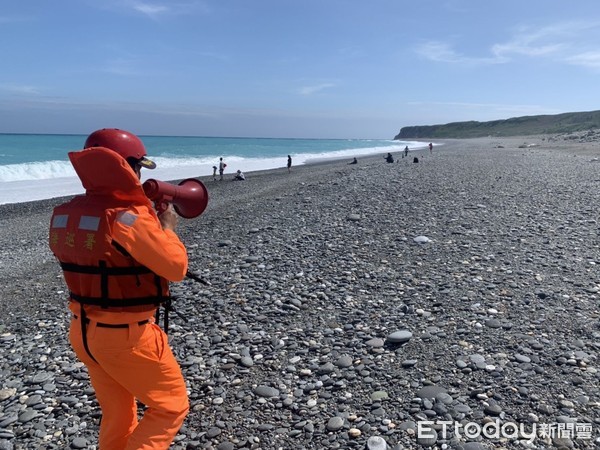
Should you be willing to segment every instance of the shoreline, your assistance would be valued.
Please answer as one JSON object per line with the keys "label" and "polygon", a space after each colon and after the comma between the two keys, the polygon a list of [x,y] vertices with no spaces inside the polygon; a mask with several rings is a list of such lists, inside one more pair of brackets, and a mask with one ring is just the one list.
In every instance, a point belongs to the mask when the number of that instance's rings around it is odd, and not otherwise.
{"label": "shoreline", "polygon": [[[31,162],[10,164],[0,167],[4,181],[0,182],[0,204],[19,203],[57,197],[82,194],[82,187],[68,160],[63,159],[46,164]],[[210,150],[201,144],[186,156],[178,157],[169,153],[163,142],[156,150],[156,154],[151,153],[149,158],[156,158],[157,166],[156,170],[143,172],[144,179],[151,177],[162,180],[208,176],[212,173],[213,157],[200,155],[194,156],[195,151],[205,152]],[[287,155],[269,155],[268,147],[253,147],[252,140],[249,140],[247,149],[242,140],[237,146],[232,144],[220,144],[211,153],[217,153],[221,149],[225,151],[224,155],[229,164],[228,171],[240,169],[247,173],[264,170],[287,167]],[[302,143],[296,148],[286,149],[293,153],[294,163],[299,165],[323,158],[343,158],[344,156],[383,151],[378,149],[380,145],[386,148],[398,148],[399,143],[388,140],[380,140],[373,142],[366,140],[356,144],[357,148],[351,149],[355,146],[346,141],[336,140],[337,144],[330,147],[325,141],[315,140],[311,147],[304,148]],[[244,154],[250,151],[256,151],[259,156],[251,157]],[[285,145],[280,151],[286,151]],[[22,179],[30,177],[34,178],[30,180]],[[217,155],[213,160],[219,160]],[[53,147],[56,152],[60,149]],[[305,149],[309,153],[302,153]]]}
{"label": "shoreline", "polygon": [[[529,445],[522,439],[474,438],[469,449],[575,448],[591,449],[600,444],[600,314],[598,307],[600,288],[597,197],[600,190],[600,144],[549,140],[542,137],[444,140],[445,145],[419,151],[419,165],[409,157],[387,165],[381,154],[348,166],[347,160],[307,165],[255,172],[244,182],[216,181],[202,176],[211,197],[206,211],[196,219],[179,221],[178,233],[188,250],[190,270],[212,283],[206,287],[189,279],[171,285],[178,313],[171,316],[169,340],[190,389],[191,411],[172,448],[260,449],[364,449],[369,438],[385,439],[389,449],[463,448],[466,439],[439,433],[432,442],[418,435],[418,423],[427,420],[484,423],[496,420],[532,426],[544,424],[589,424],[591,436],[538,437]],[[0,206],[0,309],[0,424],[0,445],[20,448],[95,448],[99,412],[84,369],[76,360],[67,341],[69,317],[60,269],[47,247],[47,227],[52,207],[65,198]]]}
{"label": "shoreline", "polygon": [[[500,137],[456,139],[412,139],[416,142],[420,142],[425,146],[417,150],[411,150],[409,156],[420,154],[428,155],[427,143],[438,140],[439,144],[435,147],[437,151],[451,149],[455,146],[460,146],[462,141],[470,145],[480,145],[495,148],[504,144],[511,148],[517,148],[521,145],[531,145],[530,149],[537,149],[541,147],[545,150],[553,150],[561,152],[568,152],[579,156],[594,155],[600,155],[600,142],[579,143],[562,140],[553,140],[553,136],[539,135],[532,136]],[[45,202],[55,205],[81,193],[22,202],[0,204],[0,214],[20,207],[16,205],[28,205],[30,210],[36,210],[43,207]],[[302,167],[318,166],[325,164],[333,164],[349,161],[351,157],[345,157],[318,158],[312,159],[298,166],[293,166],[294,171]],[[288,172],[285,166],[275,168],[243,172],[251,174],[253,178],[269,175],[269,173]],[[372,153],[362,154],[358,148],[356,156],[358,160],[378,161],[386,152],[382,152],[381,155]],[[212,183],[212,174],[195,177],[205,183]],[[162,180],[172,183],[177,183],[184,178],[172,178],[174,179]],[[402,151],[393,153],[397,159],[401,159]],[[228,173],[228,178],[233,177],[233,173]]]}

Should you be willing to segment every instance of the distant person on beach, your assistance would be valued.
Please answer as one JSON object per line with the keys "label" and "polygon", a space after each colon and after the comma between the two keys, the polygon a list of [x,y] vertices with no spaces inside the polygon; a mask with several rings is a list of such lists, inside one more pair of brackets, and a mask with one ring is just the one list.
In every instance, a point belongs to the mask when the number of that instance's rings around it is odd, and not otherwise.
{"label": "distant person on beach", "polygon": [[292,160],[291,156],[289,154],[287,157],[287,165],[288,173],[290,173],[291,172]]}
{"label": "distant person on beach", "polygon": [[[168,449],[183,423],[189,409],[186,385],[179,365],[170,348],[167,335],[154,321],[158,308],[169,300],[169,282],[181,281],[186,275],[188,264],[187,250],[175,232],[178,218],[171,204],[158,218],[140,182],[141,168],[155,169],[155,163],[146,158],[146,150],[141,140],[131,132],[115,129],[104,129],[93,132],[87,139],[83,150],[69,153],[69,158],[86,191],[55,208],[50,222],[49,247],[60,263],[68,289],[71,317],[69,340],[76,355],[85,365],[102,413],[98,447],[102,449]],[[138,400],[146,406],[142,418],[138,419]]]}
{"label": "distant person on beach", "polygon": [[241,170],[237,170],[235,177],[234,176],[233,181],[245,181],[245,177],[242,171]]}
{"label": "distant person on beach", "polygon": [[353,165],[351,164],[358,164],[357,158],[355,156],[353,160],[353,161],[347,164]]}
{"label": "distant person on beach", "polygon": [[431,155],[432,153],[433,145],[430,141],[429,145],[429,149]]}
{"label": "distant person on beach", "polygon": [[223,178],[223,174],[225,169],[227,165],[223,160],[222,156],[220,159],[219,165],[219,169],[220,179],[222,182]]}
{"label": "distant person on beach", "polygon": [[389,153],[383,158],[385,159],[387,163],[393,163],[394,161],[394,159],[391,153]]}
{"label": "distant person on beach", "polygon": [[404,152],[404,156],[407,157],[409,152],[409,147],[407,146],[405,146]]}
{"label": "distant person on beach", "polygon": [[213,166],[213,181],[216,181],[217,180],[216,176],[217,172],[217,166]]}

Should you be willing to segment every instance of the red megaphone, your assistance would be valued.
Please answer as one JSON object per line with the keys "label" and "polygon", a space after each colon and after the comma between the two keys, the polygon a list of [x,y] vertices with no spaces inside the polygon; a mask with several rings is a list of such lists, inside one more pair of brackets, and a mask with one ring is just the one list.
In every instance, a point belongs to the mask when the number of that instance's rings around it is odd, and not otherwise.
{"label": "red megaphone", "polygon": [[185,218],[194,218],[202,214],[206,208],[208,203],[208,192],[204,184],[200,181],[194,178],[190,178],[182,181],[177,185],[153,179],[146,180],[142,185],[146,195],[150,200],[154,201],[158,214],[162,213],[167,208],[169,203],[172,203],[177,214]]}

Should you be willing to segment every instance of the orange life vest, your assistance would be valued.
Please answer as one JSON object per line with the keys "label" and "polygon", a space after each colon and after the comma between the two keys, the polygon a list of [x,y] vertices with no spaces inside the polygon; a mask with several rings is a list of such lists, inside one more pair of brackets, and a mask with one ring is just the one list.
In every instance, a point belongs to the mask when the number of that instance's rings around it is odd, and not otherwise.
{"label": "orange life vest", "polygon": [[78,196],[54,209],[51,221],[49,240],[51,250],[60,262],[70,294],[70,299],[77,304],[70,307],[75,312],[81,311],[82,305],[91,305],[85,311],[90,319],[110,323],[124,322],[122,315],[110,314],[116,312],[132,313],[129,320],[145,319],[161,304],[169,299],[168,281],[179,281],[185,276],[187,269],[187,252],[178,237],[170,230],[163,230],[150,201],[144,193],[140,180],[122,157],[108,149],[97,147],[69,153],[69,157],[86,190],[86,194]]}

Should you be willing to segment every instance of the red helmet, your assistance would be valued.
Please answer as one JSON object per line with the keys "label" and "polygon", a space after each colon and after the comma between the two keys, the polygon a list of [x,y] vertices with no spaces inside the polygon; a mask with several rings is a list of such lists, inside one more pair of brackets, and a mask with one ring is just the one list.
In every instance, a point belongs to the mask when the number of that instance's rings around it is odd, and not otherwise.
{"label": "red helmet", "polygon": [[156,167],[155,163],[146,158],[146,151],[144,145],[140,139],[134,134],[124,130],[104,128],[96,131],[89,135],[84,144],[84,148],[95,147],[104,147],[114,151],[120,155],[129,162],[133,159],[138,164],[146,168],[152,169]]}

